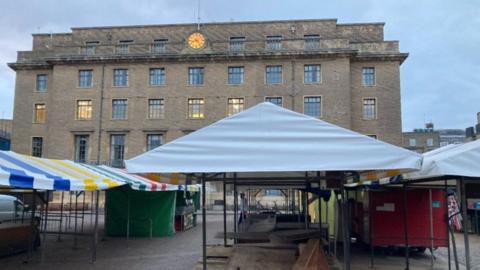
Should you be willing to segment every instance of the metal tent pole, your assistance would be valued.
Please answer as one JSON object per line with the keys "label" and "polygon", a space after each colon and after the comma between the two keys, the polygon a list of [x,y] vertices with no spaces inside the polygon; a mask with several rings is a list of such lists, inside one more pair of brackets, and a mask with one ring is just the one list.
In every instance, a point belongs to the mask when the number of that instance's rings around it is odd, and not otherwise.
{"label": "metal tent pole", "polygon": [[227,227],[226,214],[227,208],[226,210],[227,205],[226,200],[226,184],[225,180],[226,176],[224,173],[223,190],[223,229],[224,245],[226,248],[227,244]]}
{"label": "metal tent pole", "polygon": [[350,260],[349,240],[348,221],[348,204],[347,195],[345,190],[343,186],[342,187],[341,191],[342,199],[342,220],[343,236],[344,240],[343,245],[343,252],[344,270],[350,270],[351,263]]}
{"label": "metal tent pole", "polygon": [[445,180],[444,187],[445,196],[446,202],[446,224],[447,232],[446,230],[447,240],[448,258],[448,270],[451,270],[451,256],[450,245],[450,241],[449,226],[450,228],[449,216],[448,197],[447,180]]}
{"label": "metal tent pole", "polygon": [[27,262],[31,260],[33,255],[33,247],[34,249],[36,235],[35,230],[35,223],[36,203],[36,189],[33,189],[33,193],[32,204],[30,222],[30,231],[31,229],[33,233],[30,235],[29,239],[29,244],[27,256]]}
{"label": "metal tent pole", "polygon": [[94,229],[92,245],[92,262],[93,264],[96,260],[98,239],[98,224],[99,204],[99,197],[100,191],[98,190],[96,190],[95,207],[95,212]]}
{"label": "metal tent pole", "polygon": [[84,230],[84,226],[85,210],[85,199],[86,201],[85,195],[85,191],[82,191],[83,198],[82,203],[82,216],[81,231],[83,234]]}
{"label": "metal tent pole", "polygon": [[127,190],[127,216],[126,233],[126,245],[128,249],[129,238],[130,234],[130,197],[129,190]]}
{"label": "metal tent pole", "polygon": [[62,192],[61,197],[60,214],[59,226],[59,230],[57,240],[59,243],[61,240],[62,226],[63,216],[64,200],[64,191],[60,191]]}
{"label": "metal tent pole", "polygon": [[233,183],[234,187],[234,244],[238,243],[237,242],[238,218],[238,193],[237,195],[236,173],[234,173]]}
{"label": "metal tent pole", "polygon": [[202,175],[202,252],[203,260],[202,265],[203,263],[203,269],[206,270],[207,268],[207,260],[206,239],[206,205],[205,207],[206,201],[206,182],[206,177],[205,173],[203,174]]}
{"label": "metal tent pole", "polygon": [[406,270],[410,269],[409,268],[409,253],[408,234],[408,230],[407,215],[408,211],[407,206],[407,195],[406,186],[404,183],[403,188],[403,218],[404,223],[405,251],[405,256]]}
{"label": "metal tent pole", "polygon": [[77,213],[78,205],[78,193],[79,192],[75,191],[75,208],[74,213],[75,217],[74,224],[74,245],[73,249],[77,249],[78,247],[78,243],[77,226],[77,217],[78,211]]}
{"label": "metal tent pole", "polygon": [[46,234],[48,220],[48,216],[49,210],[48,212],[49,202],[49,191],[46,191],[46,199],[45,216],[44,223],[43,238],[44,244],[45,246]]}
{"label": "metal tent pole", "polygon": [[433,215],[432,202],[433,204],[432,197],[432,190],[430,187],[429,192],[429,214],[430,232],[431,244],[430,248],[431,256],[431,265],[433,268],[434,264],[434,258],[435,260],[434,253],[434,236],[433,219]]}
{"label": "metal tent pole", "polygon": [[369,218],[368,223],[369,221],[369,232],[370,252],[370,263],[371,263],[370,267],[373,268],[374,266],[374,252],[373,237],[372,218],[373,212],[372,199],[372,195],[371,191],[367,193],[368,198]]}
{"label": "metal tent pole", "polygon": [[467,206],[466,202],[467,200],[466,196],[465,181],[463,176],[461,179],[461,186],[462,194],[461,192],[462,200],[462,218],[464,237],[465,249],[466,269],[469,270],[471,269],[470,255],[469,238],[468,234],[467,213]]}

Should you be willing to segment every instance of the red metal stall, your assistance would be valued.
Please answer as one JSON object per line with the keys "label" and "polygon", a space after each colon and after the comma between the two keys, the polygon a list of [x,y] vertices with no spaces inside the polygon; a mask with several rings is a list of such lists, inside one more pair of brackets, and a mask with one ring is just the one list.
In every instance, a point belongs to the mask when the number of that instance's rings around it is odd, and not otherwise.
{"label": "red metal stall", "polygon": [[[369,191],[365,193],[363,204],[363,211],[355,211],[356,220],[363,219],[363,226],[358,226],[359,231],[362,241],[369,244],[371,239],[373,246],[405,246],[407,240],[409,247],[448,247],[448,236],[446,216],[447,211],[445,194],[443,190],[433,189],[411,189],[406,191],[406,204],[407,208],[404,212],[404,192],[401,190],[375,191]],[[406,214],[407,225],[404,222],[404,218]],[[407,239],[405,236],[405,228],[407,228]],[[371,235],[369,228],[371,223],[372,228]]]}

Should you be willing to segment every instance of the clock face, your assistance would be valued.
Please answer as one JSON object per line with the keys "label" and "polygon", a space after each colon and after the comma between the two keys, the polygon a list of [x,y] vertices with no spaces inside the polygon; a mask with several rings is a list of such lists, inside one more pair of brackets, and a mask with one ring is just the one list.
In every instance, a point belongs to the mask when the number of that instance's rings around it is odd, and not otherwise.
{"label": "clock face", "polygon": [[196,32],[194,33],[192,33],[188,38],[188,44],[190,48],[195,49],[200,49],[204,47],[205,45],[205,38],[202,33]]}

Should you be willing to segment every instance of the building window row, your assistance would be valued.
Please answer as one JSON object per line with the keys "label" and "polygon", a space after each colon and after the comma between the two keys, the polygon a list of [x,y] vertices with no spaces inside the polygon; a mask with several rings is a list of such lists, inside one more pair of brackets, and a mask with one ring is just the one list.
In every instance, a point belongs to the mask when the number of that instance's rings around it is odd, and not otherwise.
{"label": "building window row", "polygon": [[[284,39],[282,35],[268,35],[265,39],[265,49],[270,51],[275,50],[283,50],[283,43]],[[246,36],[233,36],[229,38],[229,50],[232,52],[239,52],[245,50]],[[314,34],[309,35],[304,35],[303,41],[305,50],[315,50],[320,48],[320,35]],[[159,54],[167,52],[168,39],[154,39],[150,46],[151,53]],[[115,47],[115,54],[127,54],[131,52],[130,50],[131,46],[135,44],[134,40],[119,40]],[[89,55],[93,55],[97,53],[96,48],[101,45],[99,41],[86,41],[84,47],[83,53]]]}
{"label": "building window row", "polygon": [[[282,65],[269,65],[265,67],[265,81],[266,85],[283,84],[283,69]],[[317,64],[306,64],[304,67],[304,84],[316,84],[321,83],[321,65]],[[243,66],[232,66],[228,68],[228,85],[240,85],[244,83],[245,70]],[[200,86],[204,84],[205,72],[203,67],[190,67],[188,70],[188,84],[194,86]],[[165,68],[151,68],[149,71],[149,84],[152,86],[161,86],[166,84],[166,72]],[[129,83],[129,71],[125,68],[113,69],[113,86],[118,87],[128,87]],[[79,70],[78,77],[78,88],[91,88],[93,85],[93,70]],[[364,67],[362,70],[362,84],[365,86],[375,86],[375,67]],[[38,74],[36,80],[36,91],[43,92],[47,91],[47,86],[48,76],[45,74]]]}

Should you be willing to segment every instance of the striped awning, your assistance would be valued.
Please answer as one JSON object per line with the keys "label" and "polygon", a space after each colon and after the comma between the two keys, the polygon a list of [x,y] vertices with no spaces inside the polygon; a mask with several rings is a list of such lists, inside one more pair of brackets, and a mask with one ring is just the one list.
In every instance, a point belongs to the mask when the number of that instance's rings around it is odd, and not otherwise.
{"label": "striped awning", "polygon": [[98,190],[103,190],[126,184],[112,178],[106,177],[71,161],[65,160],[38,158],[20,154],[9,151],[0,151],[0,186],[5,186],[11,188],[48,190],[69,191]]}
{"label": "striped awning", "polygon": [[114,168],[103,165],[99,166],[83,164],[81,164],[91,170],[110,178],[119,180],[124,182],[128,184],[131,188],[135,190],[146,191],[173,191],[184,190],[189,191],[196,192],[200,190],[199,185],[176,185],[156,182],[136,174],[132,174],[128,173],[125,169]]}

